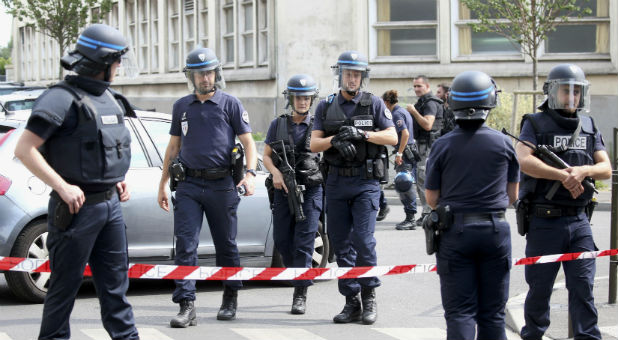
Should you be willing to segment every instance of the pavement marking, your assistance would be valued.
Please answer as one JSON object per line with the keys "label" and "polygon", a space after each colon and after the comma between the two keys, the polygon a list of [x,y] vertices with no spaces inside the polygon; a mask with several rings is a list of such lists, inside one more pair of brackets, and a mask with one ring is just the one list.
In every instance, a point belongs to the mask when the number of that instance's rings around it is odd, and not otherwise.
{"label": "pavement marking", "polygon": [[301,328],[291,328],[269,329],[247,328],[231,328],[232,331],[248,339],[255,340],[327,340]]}
{"label": "pavement marking", "polygon": [[[608,334],[614,337],[617,337],[618,339],[618,326],[610,326],[608,327],[600,327],[600,331],[603,333]],[[1,340],[1,336],[0,338]]]}
{"label": "pavement marking", "polygon": [[442,329],[436,328],[372,328],[372,329],[400,340],[442,339],[446,339],[446,331]]}
{"label": "pavement marking", "polygon": [[5,333],[0,333],[0,340],[13,340]]}
{"label": "pavement marking", "polygon": [[[156,340],[175,340],[167,336],[156,329],[152,328],[138,328],[139,335],[141,339]],[[82,332],[92,339],[97,340],[109,340],[110,338],[106,330],[101,328],[96,329],[81,329]],[[0,340],[4,340],[1,337]]]}

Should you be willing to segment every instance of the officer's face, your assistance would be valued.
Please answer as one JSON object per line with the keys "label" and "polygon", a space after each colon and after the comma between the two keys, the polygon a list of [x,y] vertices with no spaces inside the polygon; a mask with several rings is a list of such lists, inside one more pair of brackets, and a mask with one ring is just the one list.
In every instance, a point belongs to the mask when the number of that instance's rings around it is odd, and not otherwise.
{"label": "officer's face", "polygon": [[581,87],[577,85],[574,86],[569,84],[560,84],[557,95],[558,97],[558,103],[560,103],[562,109],[567,112],[572,113],[576,111],[580,101],[581,95]]}
{"label": "officer's face", "polygon": [[309,109],[311,105],[311,97],[309,96],[293,96],[293,105],[294,111],[295,111],[300,114],[304,114],[309,111]]}
{"label": "officer's face", "polygon": [[447,97],[447,93],[444,89],[443,87],[439,86],[438,87],[436,91],[436,96],[444,101],[446,101]]}
{"label": "officer's face", "polygon": [[206,94],[210,92],[214,86],[215,82],[215,70],[208,70],[206,71],[199,71],[193,73],[195,87],[197,93],[202,94]]}
{"label": "officer's face", "polygon": [[357,70],[343,69],[342,72],[342,90],[349,91],[353,92],[359,90],[361,85],[362,77],[362,72]]}
{"label": "officer's face", "polygon": [[418,97],[422,96],[426,94],[430,91],[429,85],[425,83],[422,79],[418,78],[420,79],[415,79],[413,82],[413,86],[415,94]]}
{"label": "officer's face", "polygon": [[109,82],[112,82],[114,79],[117,72],[117,70],[120,65],[120,60],[119,60],[115,62],[111,65],[110,72],[110,77]]}

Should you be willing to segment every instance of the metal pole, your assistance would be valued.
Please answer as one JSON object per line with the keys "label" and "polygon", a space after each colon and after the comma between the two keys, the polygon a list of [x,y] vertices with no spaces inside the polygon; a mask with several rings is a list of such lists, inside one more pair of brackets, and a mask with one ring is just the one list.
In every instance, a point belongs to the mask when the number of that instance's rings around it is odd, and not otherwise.
{"label": "metal pole", "polygon": [[[610,247],[612,249],[618,248],[618,168],[618,152],[617,148],[618,132],[618,128],[613,128],[613,160],[612,183],[611,218]],[[609,281],[609,285],[608,304],[616,304],[617,294],[618,268],[618,255],[610,256]]]}

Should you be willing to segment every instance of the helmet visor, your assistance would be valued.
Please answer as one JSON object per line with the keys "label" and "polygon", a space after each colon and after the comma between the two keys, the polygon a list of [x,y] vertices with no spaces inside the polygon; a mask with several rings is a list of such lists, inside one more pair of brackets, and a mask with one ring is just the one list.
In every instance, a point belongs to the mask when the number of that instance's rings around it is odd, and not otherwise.
{"label": "helmet visor", "polygon": [[547,97],[548,107],[555,110],[563,110],[572,112],[576,111],[581,112],[589,112],[590,99],[589,88],[589,83],[586,81],[580,81],[572,79],[559,79],[548,82],[547,93]]}
{"label": "helmet visor", "polygon": [[138,66],[137,59],[131,47],[129,47],[126,52],[122,55],[120,59],[121,63],[120,66],[121,72],[125,77],[133,79],[137,77],[140,71]]}

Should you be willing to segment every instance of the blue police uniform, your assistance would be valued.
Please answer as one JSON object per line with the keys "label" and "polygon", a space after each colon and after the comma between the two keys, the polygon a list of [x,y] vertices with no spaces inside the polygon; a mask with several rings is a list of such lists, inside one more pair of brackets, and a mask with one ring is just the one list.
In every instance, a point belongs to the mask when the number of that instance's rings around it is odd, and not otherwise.
{"label": "blue police uniform", "polygon": [[[181,144],[179,158],[187,172],[187,179],[178,183],[174,203],[174,234],[176,238],[175,251],[175,265],[197,266],[197,249],[204,213],[206,216],[216,251],[216,266],[236,267],[240,265],[239,255],[235,239],[237,234],[237,208],[240,201],[230,170],[232,165],[231,155],[236,136],[251,132],[248,115],[238,99],[218,89],[211,98],[202,103],[194,93],[177,100],[173,107],[170,135],[181,137]],[[176,280],[176,288],[171,299],[177,304],[184,300],[195,301],[195,280]],[[233,290],[239,290],[242,286],[241,281],[224,281],[224,285]]]}
{"label": "blue police uniform", "polygon": [[[362,141],[357,147],[357,151],[365,148],[367,157],[350,163],[334,163],[329,157],[337,157],[338,151],[332,147],[324,152],[324,157],[329,164],[329,169],[326,188],[327,226],[339,267],[370,266],[378,265],[375,249],[376,241],[374,236],[376,217],[379,207],[380,186],[377,178],[366,178],[366,159],[372,158],[370,148],[379,147],[375,144]],[[340,95],[335,95],[321,101],[316,108],[315,119],[313,130],[324,131],[325,136],[335,135],[337,131],[329,131],[329,121],[335,122],[335,126],[339,124],[349,124],[361,128],[369,128],[381,130],[394,126],[391,113],[380,98],[360,90],[350,102]],[[346,297],[355,296],[360,292],[361,287],[374,288],[380,286],[380,280],[375,276],[355,279],[340,279],[338,283],[340,293]],[[332,111],[333,118],[329,117]]]}
{"label": "blue police uniform", "polygon": [[[398,105],[395,105],[392,112],[393,119],[398,136],[398,141],[394,148],[398,151],[401,144],[401,132],[405,129],[407,129],[410,135],[406,145],[412,146],[414,144],[413,123],[413,119],[406,110]],[[408,213],[415,214],[417,211],[416,198],[414,194],[414,190],[410,190],[410,195],[401,196],[400,199],[404,207],[404,211]],[[406,171],[410,172],[415,178],[416,174],[416,163],[414,159],[410,159],[405,153],[402,157],[402,164],[396,167],[396,172]]]}
{"label": "blue police uniform", "polygon": [[[592,197],[592,189],[588,189],[575,200],[561,184],[551,201],[544,197],[553,185],[554,181],[533,178],[524,174],[520,191],[520,199],[527,199],[531,206],[526,252],[526,257],[561,253],[582,252],[597,250],[594,242],[590,225],[584,209]],[[594,165],[593,152],[606,150],[601,135],[595,127],[591,118],[583,115],[578,115],[579,118],[567,118],[543,104],[543,111],[527,116],[522,125],[520,138],[535,145],[548,145],[556,147],[567,145],[577,127],[577,121],[581,121],[581,131],[575,143],[564,152],[556,154],[571,166]],[[598,315],[594,304],[593,287],[596,267],[594,259],[563,262],[569,296],[569,309],[572,321],[573,332],[576,339],[602,339],[597,325]],[[560,263],[549,263],[525,267],[525,275],[529,288],[524,307],[525,325],[521,331],[522,339],[540,339],[550,325],[550,298],[557,273],[560,268]],[[543,211],[561,211],[558,217],[544,216]]]}
{"label": "blue police uniform", "polygon": [[[303,121],[298,124],[292,121],[291,116],[286,116],[285,120],[276,119],[271,122],[264,144],[273,145],[277,140],[278,123],[288,123],[287,133],[293,144],[292,149],[294,153],[294,158],[288,157],[288,162],[297,161],[290,165],[296,169],[296,179],[298,185],[305,185],[306,189],[303,193],[304,202],[302,206],[306,219],[296,223],[295,218],[290,212],[287,196],[284,190],[274,189],[273,212],[273,225],[274,229],[273,236],[276,248],[279,252],[286,267],[305,268],[311,268],[315,237],[318,230],[318,224],[323,205],[323,190],[321,180],[310,184],[300,173],[300,167],[318,170],[317,163],[314,159],[309,167],[299,163],[312,156],[309,150],[309,141],[312,119],[308,114]],[[295,286],[308,286],[312,284],[312,280],[295,280],[291,282]],[[301,154],[309,156],[301,158]],[[288,140],[283,141],[289,144]]]}
{"label": "blue police uniform", "polygon": [[427,189],[440,191],[438,205],[443,206],[449,205],[454,214],[453,224],[440,235],[440,242],[437,254],[437,271],[440,277],[442,302],[445,312],[448,339],[475,339],[475,328],[479,339],[506,339],[505,329],[504,310],[508,298],[509,276],[511,264],[511,244],[509,223],[504,219],[504,212],[508,205],[507,184],[519,182],[519,167],[511,141],[495,130],[484,125],[475,130],[466,130],[459,127],[434,142],[427,163],[427,180],[425,184]]}
{"label": "blue police uniform", "polygon": [[[139,339],[131,307],[125,296],[129,284],[126,230],[119,199],[115,187],[117,182],[122,181],[130,163],[130,134],[124,123],[125,108],[119,100],[121,96],[108,89],[110,83],[81,76],[67,76],[65,81],[48,90],[37,99],[26,128],[44,140],[44,156],[52,168],[68,183],[79,186],[87,199],[65,230],[54,222],[55,207],[62,199],[53,191],[49,202],[47,246],[49,250],[51,274],[48,291],[45,300],[39,339],[69,339],[71,335],[69,320],[76,296],[81,285],[86,263],[90,265],[101,308],[102,323],[112,339]],[[86,104],[87,109],[77,109],[80,104]]]}

